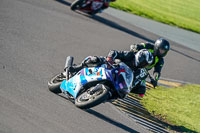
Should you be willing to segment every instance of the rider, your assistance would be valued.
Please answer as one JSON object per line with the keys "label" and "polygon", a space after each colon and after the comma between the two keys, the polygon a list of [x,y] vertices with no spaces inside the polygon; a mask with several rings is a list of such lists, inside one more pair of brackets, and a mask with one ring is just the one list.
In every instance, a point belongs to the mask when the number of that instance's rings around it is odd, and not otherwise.
{"label": "rider", "polygon": [[[145,68],[152,64],[154,59],[153,58],[153,54],[152,56],[151,52],[146,49],[142,49],[136,53],[129,51],[121,51],[111,50],[108,55],[107,60],[108,62],[112,63],[114,59],[119,59],[126,64],[135,72],[140,68]],[[146,79],[142,80],[131,90],[132,93],[139,94],[139,96],[143,97],[146,91],[146,87],[145,80]]]}
{"label": "rider", "polygon": [[164,64],[164,58],[167,54],[170,48],[170,44],[166,39],[160,38],[156,40],[154,44],[149,42],[145,43],[136,44],[132,44],[130,47],[130,51],[133,51],[134,53],[142,49],[147,49],[153,54],[154,58],[154,59],[153,63],[149,66],[146,68],[149,70],[153,68],[154,66],[153,79],[152,78],[151,82],[155,88],[157,85],[157,81],[158,81],[161,74],[161,70]]}
{"label": "rider", "polygon": [[[152,64],[153,60],[153,55],[146,49],[142,49],[136,53],[128,51],[121,51],[111,50],[106,58],[106,59],[110,64],[114,64],[114,60],[117,59],[119,59],[130,67],[133,71],[137,71],[138,69],[143,68],[151,64]],[[85,67],[98,66],[99,66],[104,63],[104,58],[102,57],[92,56],[90,56],[86,58],[80,65],[67,68],[70,72],[76,72],[80,70]],[[136,87],[133,88],[131,92],[138,94],[142,96],[145,94],[146,88],[145,81],[143,80],[141,81],[140,81]]]}

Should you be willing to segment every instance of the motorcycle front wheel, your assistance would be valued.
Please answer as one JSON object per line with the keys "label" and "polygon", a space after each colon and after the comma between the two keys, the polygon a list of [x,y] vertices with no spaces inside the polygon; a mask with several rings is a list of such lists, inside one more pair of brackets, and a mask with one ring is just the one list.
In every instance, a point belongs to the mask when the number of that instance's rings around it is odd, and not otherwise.
{"label": "motorcycle front wheel", "polygon": [[48,87],[50,91],[57,94],[57,93],[61,93],[60,86],[63,80],[67,79],[66,78],[63,74],[64,73],[61,73],[56,75],[52,78],[50,79],[52,80],[48,81]]}
{"label": "motorcycle front wheel", "polygon": [[[106,86],[102,84],[99,84],[97,85],[93,87],[92,87],[85,92],[84,92],[78,96],[75,100],[75,105],[79,108],[83,109],[87,109],[95,106],[103,102],[108,99],[109,95],[109,87]],[[95,89],[95,91],[94,92],[90,92],[93,90]],[[96,87],[98,88],[95,88]]]}
{"label": "motorcycle front wheel", "polygon": [[77,9],[81,6],[83,0],[75,0],[71,5],[70,7],[72,11],[73,9],[73,11]]}

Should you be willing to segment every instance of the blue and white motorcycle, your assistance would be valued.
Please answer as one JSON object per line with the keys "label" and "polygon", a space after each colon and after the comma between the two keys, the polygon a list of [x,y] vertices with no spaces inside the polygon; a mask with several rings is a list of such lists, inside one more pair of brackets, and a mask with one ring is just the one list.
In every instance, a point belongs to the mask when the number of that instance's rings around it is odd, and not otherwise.
{"label": "blue and white motorcycle", "polygon": [[[48,82],[48,86],[49,90],[55,93],[64,93],[70,101],[71,101],[78,107],[82,109],[87,109],[95,106],[103,102],[114,99],[119,98],[123,98],[129,93],[130,93],[132,87],[135,86],[139,79],[140,80],[141,80],[140,76],[141,74],[133,76],[133,72],[125,63],[121,62],[120,62],[116,65],[111,68],[112,69],[108,68],[109,63],[105,61],[105,64],[103,64],[99,67],[92,67],[84,68],[78,72],[74,74],[71,75],[68,71],[62,73],[55,76]],[[69,56],[68,55],[66,62],[65,68],[73,64],[73,57]],[[136,77],[138,78],[138,80],[133,78]],[[144,73],[143,76],[145,76]],[[133,82],[134,79],[134,84]]]}

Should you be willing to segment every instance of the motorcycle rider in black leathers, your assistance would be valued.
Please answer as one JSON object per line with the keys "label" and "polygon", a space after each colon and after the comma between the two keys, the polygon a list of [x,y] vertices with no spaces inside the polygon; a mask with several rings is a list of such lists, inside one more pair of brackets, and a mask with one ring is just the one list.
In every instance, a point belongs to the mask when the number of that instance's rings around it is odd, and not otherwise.
{"label": "motorcycle rider in black leathers", "polygon": [[[111,50],[106,58],[107,62],[111,64],[114,64],[114,60],[117,59],[118,59],[123,62],[127,65],[135,72],[141,68],[144,68],[149,65],[152,64],[153,60],[153,55],[147,49],[143,49],[141,50],[140,50],[136,53],[128,51],[121,51]],[[90,56],[83,60],[83,61],[80,65],[67,68],[68,70],[69,71],[73,73],[73,72],[77,72],[83,68],[86,67],[92,67],[99,66],[105,63],[105,59],[104,57]],[[141,96],[143,96],[144,95],[146,90],[145,81],[141,81],[136,87],[133,88],[131,92],[138,94]]]}
{"label": "motorcycle rider in black leathers", "polygon": [[167,54],[170,48],[170,44],[169,43],[166,39],[160,38],[156,40],[154,44],[149,42],[145,43],[136,44],[132,44],[130,47],[130,51],[136,52],[142,49],[147,49],[153,54],[154,58],[154,59],[153,63],[149,66],[148,65],[147,69],[150,70],[154,67],[153,78],[151,81],[151,82],[155,88],[157,85],[157,81],[158,81],[161,74],[161,70],[164,64],[164,58]]}
{"label": "motorcycle rider in black leathers", "polygon": [[[152,64],[154,59],[153,60],[152,54],[149,55],[150,59],[144,59],[145,57],[149,57],[142,54],[147,53],[145,54],[149,53],[147,52],[152,53],[146,49],[142,49],[136,53],[131,51],[121,51],[111,50],[108,55],[107,60],[108,62],[112,62],[115,59],[119,59],[126,64],[136,73],[140,72],[139,68],[145,68]],[[146,91],[146,87],[145,78],[139,82],[131,91],[132,93],[139,94],[139,96],[143,97]],[[142,60],[149,60],[147,64],[147,61],[146,61],[143,63],[142,63],[143,61]],[[138,66],[137,63],[139,62],[140,62]],[[145,51],[142,51],[143,50]]]}

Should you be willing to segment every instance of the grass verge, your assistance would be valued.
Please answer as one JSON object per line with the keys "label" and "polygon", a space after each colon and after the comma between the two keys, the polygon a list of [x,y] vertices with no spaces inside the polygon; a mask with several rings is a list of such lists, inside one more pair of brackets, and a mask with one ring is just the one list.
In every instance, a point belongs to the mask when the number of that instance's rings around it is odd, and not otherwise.
{"label": "grass verge", "polygon": [[200,121],[199,123],[200,117],[200,85],[186,85],[181,87],[171,88],[159,87],[155,89],[151,89],[147,91],[146,96],[140,101],[143,105],[153,116],[158,117],[166,122],[170,124],[175,125],[181,128],[181,132],[200,132]]}
{"label": "grass verge", "polygon": [[112,7],[128,12],[144,17],[148,18],[165,23],[170,25],[174,25],[178,27],[182,28],[199,33],[200,33],[200,4],[199,0],[149,0],[118,0],[115,2],[111,2],[111,7]]}

